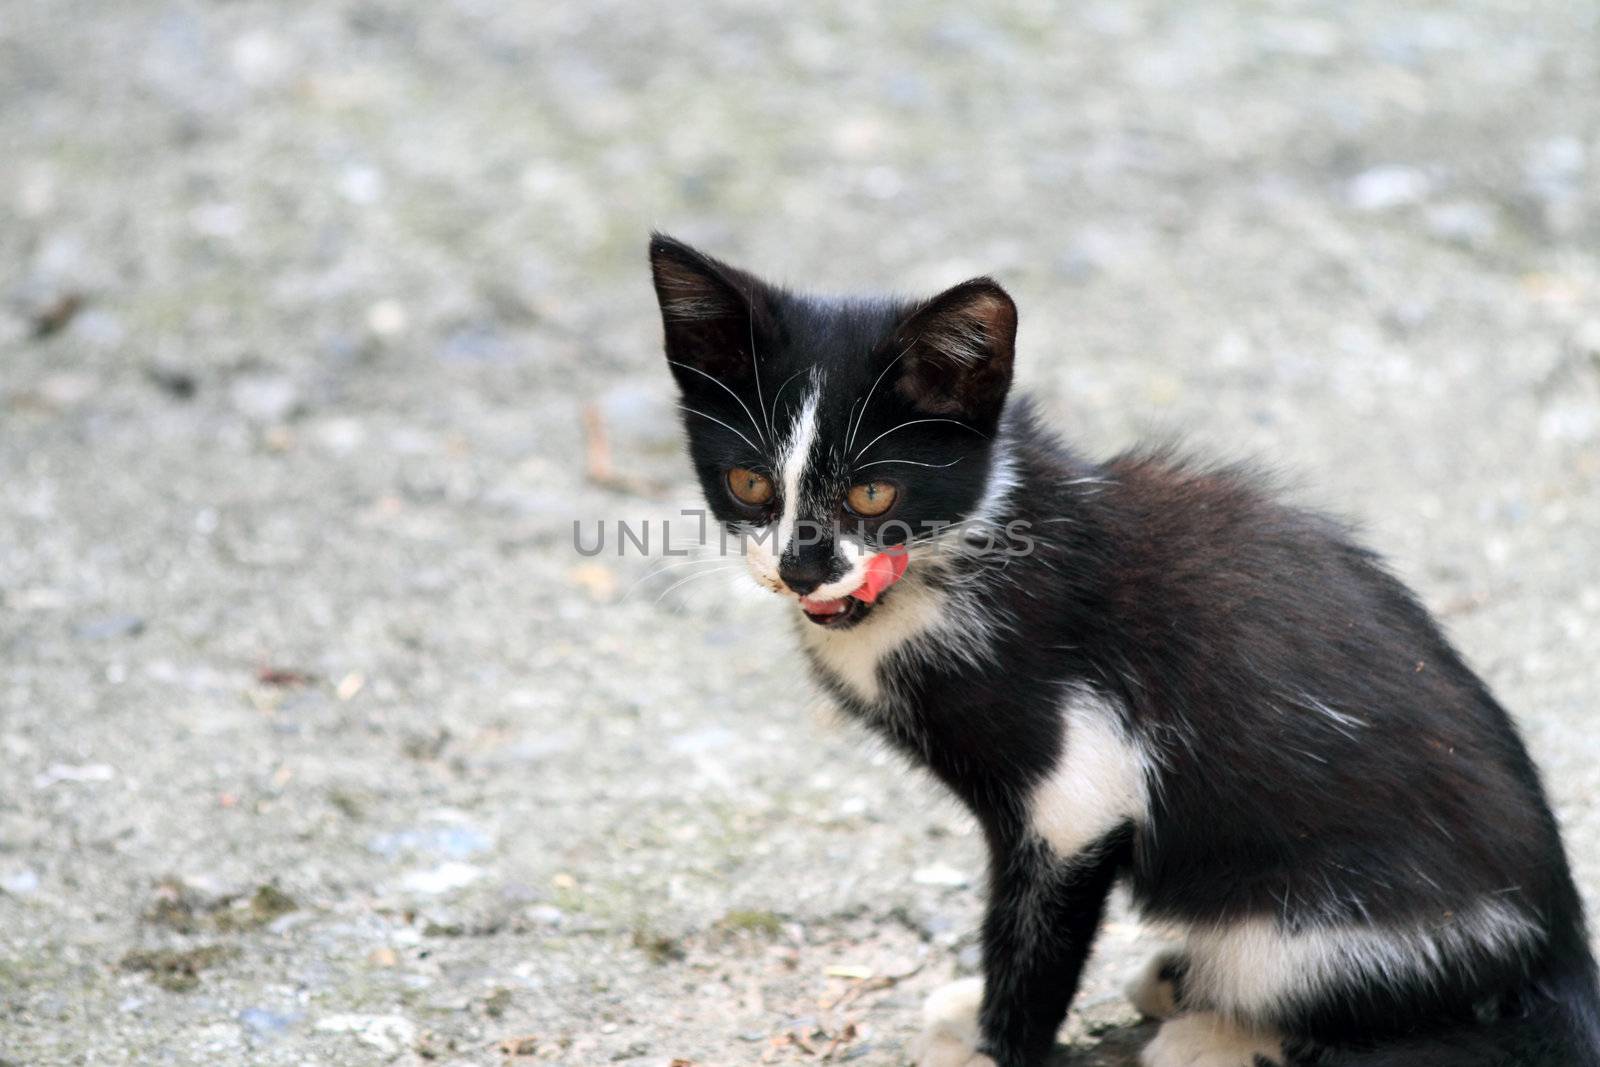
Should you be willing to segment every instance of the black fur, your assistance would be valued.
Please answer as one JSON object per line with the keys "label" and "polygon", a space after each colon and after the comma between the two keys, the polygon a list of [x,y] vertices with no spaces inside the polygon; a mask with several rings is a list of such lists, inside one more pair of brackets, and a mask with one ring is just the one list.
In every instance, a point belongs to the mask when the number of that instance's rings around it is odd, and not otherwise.
{"label": "black fur", "polygon": [[[781,475],[778,444],[799,414],[805,384],[818,372],[817,456],[799,493],[818,536],[785,554],[785,580],[838,578],[836,523],[873,544],[934,543],[928,524],[958,522],[977,513],[1004,465],[1017,484],[979,531],[1026,530],[1030,552],[951,555],[936,566],[913,565],[906,579],[962,592],[986,614],[974,656],[890,656],[878,670],[886,697],[872,702],[818,661],[818,677],[844,707],[937,776],[976,813],[991,851],[981,1048],[1003,1067],[1042,1063],[1073,994],[1110,886],[1121,878],[1146,916],[1201,927],[1269,917],[1279,930],[1438,931],[1488,905],[1526,918],[1534,930],[1511,943],[1465,940],[1435,966],[1362,971],[1281,998],[1247,1021],[1285,1032],[1292,1064],[1414,1067],[1600,1064],[1600,1011],[1582,909],[1539,778],[1509,718],[1410,592],[1336,521],[1273,501],[1249,470],[1198,465],[1161,450],[1091,463],[1043,430],[1025,400],[1007,401],[1016,317],[1009,296],[983,278],[924,302],[811,299],[768,286],[665,237],[650,247],[692,457],[715,515],[729,527],[760,527],[776,519],[733,500],[723,478],[734,465]],[[1064,740],[1063,700],[1074,691],[1099,693],[1156,761],[1148,811],[1070,859],[1053,856],[1029,825],[1028,795],[1055,768]],[[891,478],[900,495],[888,515],[856,521],[838,504],[851,483]],[[864,604],[857,627],[874,625]]]}

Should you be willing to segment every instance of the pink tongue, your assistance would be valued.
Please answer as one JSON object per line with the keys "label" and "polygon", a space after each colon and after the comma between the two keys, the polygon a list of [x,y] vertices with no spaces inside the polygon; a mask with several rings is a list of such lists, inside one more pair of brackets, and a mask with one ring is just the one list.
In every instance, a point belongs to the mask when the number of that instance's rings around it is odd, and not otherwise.
{"label": "pink tongue", "polygon": [[887,551],[874,555],[867,565],[865,578],[862,585],[850,595],[867,603],[873,603],[882,592],[901,578],[909,563],[908,551],[902,546],[898,546]]}
{"label": "pink tongue", "polygon": [[[897,546],[886,551],[875,554],[868,562],[863,583],[849,595],[868,604],[874,603],[883,591],[900,579],[909,564],[908,554],[904,546]],[[801,606],[809,613],[819,615],[840,613],[848,609],[844,598],[817,600],[801,599]]]}

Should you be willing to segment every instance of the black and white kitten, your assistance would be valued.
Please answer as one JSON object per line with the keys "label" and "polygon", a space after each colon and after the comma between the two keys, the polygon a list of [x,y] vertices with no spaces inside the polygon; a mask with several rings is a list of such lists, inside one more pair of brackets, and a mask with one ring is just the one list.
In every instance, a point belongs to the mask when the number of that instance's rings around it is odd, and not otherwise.
{"label": "black and white kitten", "polygon": [[935,994],[919,1064],[1015,1067],[1044,1063],[1070,1003],[1112,884],[1124,881],[1143,916],[1182,932],[1186,947],[1155,962],[1129,992],[1139,1009],[1166,1020],[1142,1055],[1148,1067],[1250,1067],[1261,1063],[1414,1067],[1600,1064],[1600,1002],[1581,906],[1540,781],[1511,721],[1409,591],[1335,521],[1274,502],[1241,470],[1198,466],[1158,451],[1093,462],[1066,449],[1009,390],[1017,319],[1013,300],[990,279],[972,280],[925,301],[816,299],[772,286],[662,235],[650,247],[670,366],[681,391],[689,451],[714,515],[743,538],[755,579],[793,601],[801,645],[822,685],[853,715],[933,773],[974,811],[991,852],[982,978]]}

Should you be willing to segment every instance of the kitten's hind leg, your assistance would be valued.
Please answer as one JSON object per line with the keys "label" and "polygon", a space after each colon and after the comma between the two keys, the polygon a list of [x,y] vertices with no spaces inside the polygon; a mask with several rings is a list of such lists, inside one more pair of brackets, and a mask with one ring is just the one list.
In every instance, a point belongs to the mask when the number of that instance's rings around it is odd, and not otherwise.
{"label": "kitten's hind leg", "polygon": [[1174,950],[1161,953],[1151,959],[1136,978],[1125,987],[1125,994],[1132,1005],[1147,1018],[1163,1020],[1176,1016],[1181,1011],[1183,978],[1188,966],[1187,954]]}
{"label": "kitten's hind leg", "polygon": [[1279,1067],[1283,1062],[1282,1038],[1275,1034],[1245,1029],[1222,1016],[1203,1011],[1179,1016],[1164,1022],[1156,1036],[1141,1052],[1140,1061],[1142,1067]]}

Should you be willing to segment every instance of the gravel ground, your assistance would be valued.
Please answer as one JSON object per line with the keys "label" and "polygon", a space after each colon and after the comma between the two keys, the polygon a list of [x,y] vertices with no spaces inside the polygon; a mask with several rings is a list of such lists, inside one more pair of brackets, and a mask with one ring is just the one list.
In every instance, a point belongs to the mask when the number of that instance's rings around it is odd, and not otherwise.
{"label": "gravel ground", "polygon": [[[1171,431],[1222,454],[1264,456],[1299,474],[1302,497],[1361,520],[1519,716],[1550,781],[1591,906],[1600,890],[1600,734],[1592,726],[1600,634],[1600,10],[1592,3],[1131,3],[963,5],[743,4],[10,0],[0,17],[0,1053],[5,1064],[752,1063],[899,1063],[925,991],[971,966],[981,855],[971,822],[925,782],[814,709],[777,605],[727,573],[682,584],[660,554],[616,553],[615,522],[669,519],[696,498],[678,449],[643,246],[653,224],[797,283],[920,290],[992,270],[1022,305],[1021,377],[1076,440],[1098,452]],[[1071,1064],[1118,1063],[1140,1036],[1116,989],[1154,941],[1119,910],[1068,1029]],[[607,435],[612,471],[589,477],[584,411]],[[604,519],[607,551],[585,558],[572,539]]]}

